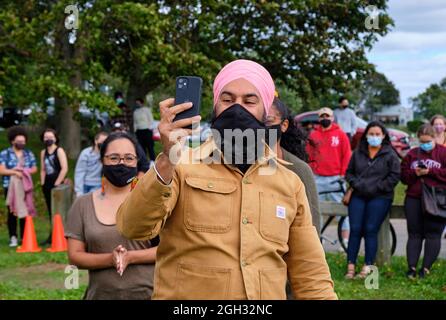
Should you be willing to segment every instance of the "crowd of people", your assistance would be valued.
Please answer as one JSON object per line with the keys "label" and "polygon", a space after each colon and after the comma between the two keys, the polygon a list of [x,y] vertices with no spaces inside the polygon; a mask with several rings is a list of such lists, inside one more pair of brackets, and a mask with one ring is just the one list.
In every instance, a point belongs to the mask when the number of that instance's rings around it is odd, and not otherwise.
{"label": "crowd of people", "polygon": [[[175,115],[191,107],[190,102],[174,106],[173,98],[159,103],[161,118],[158,126],[163,151],[155,158],[153,138],[153,114],[140,98],[132,112],[119,92],[114,96],[122,114],[114,119],[112,133],[100,132],[94,137],[92,145],[81,152],[76,164],[74,179],[75,200],[69,212],[65,232],[68,242],[68,257],[71,264],[90,271],[85,299],[287,299],[337,299],[320,238],[321,218],[318,201],[333,201],[348,205],[348,218],[342,227],[343,242],[348,247],[345,279],[366,278],[376,260],[378,232],[392,205],[395,187],[400,181],[407,186],[404,206],[409,238],[407,244],[407,277],[428,277],[439,254],[446,218],[426,207],[436,205],[435,194],[446,190],[446,118],[439,115],[418,129],[419,147],[412,148],[402,160],[392,146],[388,131],[382,123],[373,121],[368,124],[355,150],[351,150],[351,141],[357,130],[356,116],[345,97],[339,98],[339,109],[325,106],[318,111],[319,123],[308,131],[296,125],[291,111],[279,98],[271,75],[264,67],[250,60],[235,60],[224,67],[215,78],[213,86],[214,101],[212,120],[213,133],[223,136],[220,140],[210,138],[197,149],[178,148],[192,132],[184,127],[200,120],[200,116],[174,121]],[[38,171],[36,157],[26,146],[28,136],[23,127],[13,127],[7,132],[11,146],[0,153],[0,170],[8,206],[8,227],[11,247],[18,245],[17,220],[23,238],[24,216],[35,214],[32,198],[32,175]],[[67,182],[68,164],[67,157],[54,130],[46,128],[41,137],[44,148],[40,154],[40,180],[51,222],[51,189]],[[242,145],[234,148],[234,138],[225,136],[227,129],[259,132],[265,129],[276,133],[262,140],[255,135],[255,143],[250,144],[243,140]],[[365,263],[357,274],[356,265],[362,237],[365,244]],[[25,215],[19,207],[16,195],[31,193],[31,201],[25,201]],[[181,153],[176,162],[169,156],[173,150]],[[418,270],[418,261],[424,244],[424,259]],[[273,163],[276,169],[267,175],[263,173]],[[243,162],[232,161],[241,153]],[[253,149],[254,159],[248,156]],[[210,161],[217,158],[223,162]]]}

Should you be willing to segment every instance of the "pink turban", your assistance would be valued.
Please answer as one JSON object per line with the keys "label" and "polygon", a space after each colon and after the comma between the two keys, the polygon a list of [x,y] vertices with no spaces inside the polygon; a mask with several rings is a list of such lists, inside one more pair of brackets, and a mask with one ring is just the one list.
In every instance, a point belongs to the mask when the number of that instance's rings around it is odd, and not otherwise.
{"label": "pink turban", "polygon": [[269,72],[261,65],[253,61],[240,59],[231,62],[223,67],[216,77],[213,85],[214,107],[215,108],[222,90],[227,84],[234,80],[242,78],[250,82],[258,91],[263,102],[266,114],[268,114],[273,102],[275,93],[275,87],[274,82]]}

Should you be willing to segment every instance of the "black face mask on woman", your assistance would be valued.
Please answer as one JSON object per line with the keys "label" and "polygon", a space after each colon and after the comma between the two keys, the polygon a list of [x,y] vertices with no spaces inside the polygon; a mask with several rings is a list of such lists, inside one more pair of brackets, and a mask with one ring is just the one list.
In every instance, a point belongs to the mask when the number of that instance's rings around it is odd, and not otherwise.
{"label": "black face mask on woman", "polygon": [[235,104],[225,110],[217,117],[212,122],[212,128],[219,133],[219,137],[214,136],[217,145],[223,153],[226,162],[234,165],[245,173],[252,164],[257,160],[258,156],[263,154],[263,140],[267,141],[265,125],[254,117],[252,114],[239,104]]}
{"label": "black face mask on woman", "polygon": [[44,142],[45,146],[49,147],[53,145],[55,142],[54,140],[50,139],[49,140],[45,140]]}
{"label": "black face mask on woman", "polygon": [[107,180],[115,186],[118,187],[123,187],[131,183],[133,179],[137,176],[137,167],[129,167],[123,164],[119,164],[117,165],[103,165],[103,173]]}

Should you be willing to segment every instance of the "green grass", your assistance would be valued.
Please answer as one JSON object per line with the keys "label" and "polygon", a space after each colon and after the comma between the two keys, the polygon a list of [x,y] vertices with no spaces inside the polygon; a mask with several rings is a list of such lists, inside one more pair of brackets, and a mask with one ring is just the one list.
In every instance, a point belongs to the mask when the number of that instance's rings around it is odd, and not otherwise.
{"label": "green grass", "polygon": [[[87,286],[88,276],[86,271],[80,271],[79,288],[70,290],[64,288],[65,279],[68,275],[64,272],[68,262],[66,253],[50,253],[43,251],[39,253],[16,253],[14,249],[8,248],[8,237],[6,223],[6,210],[3,197],[0,197],[0,300],[7,299],[45,299],[50,300],[81,299]],[[431,276],[424,280],[411,281],[405,278],[406,264],[404,257],[393,257],[390,265],[380,269],[379,290],[366,289],[363,281],[358,280],[348,281],[344,279],[344,275],[346,267],[345,255],[328,253],[327,258],[335,285],[335,289],[340,299],[386,299],[446,299],[446,260],[440,260],[434,264]],[[39,242],[46,239],[50,231],[49,224],[42,192],[38,183],[38,174],[34,177],[36,185],[35,192],[35,199],[38,215],[34,220],[37,237]],[[36,135],[30,135],[29,146],[37,156],[42,146]],[[404,185],[398,184],[395,194],[395,203],[402,204],[404,197]],[[0,150],[8,146],[4,132],[0,132]],[[69,178],[73,178],[73,174],[75,162],[70,160]],[[156,143],[156,151],[160,152],[160,144]]]}
{"label": "green grass", "polygon": [[[407,265],[405,257],[393,257],[390,264],[379,268],[379,277],[378,281],[379,285],[379,289],[367,289],[363,280],[356,279],[352,280],[345,280],[344,277],[346,270],[346,259],[344,254],[333,254],[327,253],[327,259],[335,286],[335,290],[341,300],[440,300],[446,300],[446,261],[441,259],[433,265],[431,274],[424,279],[409,280],[405,276]],[[364,258],[360,258],[358,262],[362,263]],[[357,272],[361,271],[358,268]]]}

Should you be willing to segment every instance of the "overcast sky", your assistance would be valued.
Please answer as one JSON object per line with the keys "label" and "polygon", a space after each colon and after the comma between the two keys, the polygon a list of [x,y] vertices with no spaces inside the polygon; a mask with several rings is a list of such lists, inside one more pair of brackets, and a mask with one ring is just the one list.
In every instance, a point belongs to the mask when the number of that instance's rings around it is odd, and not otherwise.
{"label": "overcast sky", "polygon": [[389,13],[395,23],[394,28],[384,37],[379,40],[368,54],[369,60],[377,66],[377,70],[385,74],[396,86],[400,92],[402,105],[409,106],[408,98],[414,97],[425,90],[431,83],[437,83],[446,76],[446,0],[389,0]]}

